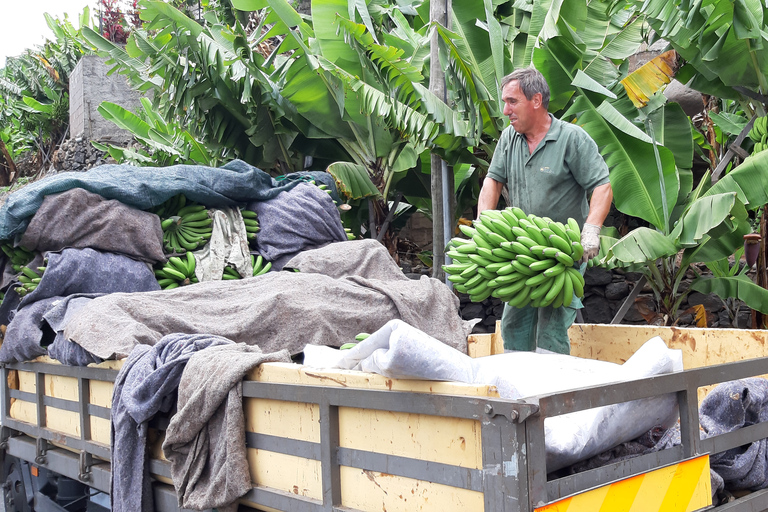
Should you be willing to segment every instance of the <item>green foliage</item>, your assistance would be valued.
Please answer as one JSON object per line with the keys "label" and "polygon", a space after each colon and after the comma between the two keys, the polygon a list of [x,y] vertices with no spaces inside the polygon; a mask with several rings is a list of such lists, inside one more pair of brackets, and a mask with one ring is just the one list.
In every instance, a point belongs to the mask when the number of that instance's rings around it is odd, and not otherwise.
{"label": "green foliage", "polygon": [[141,166],[167,166],[179,164],[195,164],[215,167],[223,162],[202,143],[194,138],[191,134],[174,123],[167,123],[154,111],[149,100],[141,98],[143,110],[137,115],[116,104],[105,102],[98,107],[98,111],[107,119],[131,133],[146,149],[132,149],[92,142],[96,148],[107,152],[119,163],[129,163]]}

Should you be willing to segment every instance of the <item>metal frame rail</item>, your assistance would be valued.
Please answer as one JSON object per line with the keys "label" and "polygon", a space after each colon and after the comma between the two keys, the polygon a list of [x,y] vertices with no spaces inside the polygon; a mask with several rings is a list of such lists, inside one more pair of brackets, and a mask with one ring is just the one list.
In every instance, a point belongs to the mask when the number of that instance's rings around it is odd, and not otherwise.
{"label": "metal frame rail", "polygon": [[[583,490],[622,479],[705,453],[717,453],[768,437],[768,421],[702,441],[698,434],[698,387],[768,373],[768,357],[669,374],[634,381],[582,389],[518,401],[481,397],[444,395],[243,381],[243,396],[319,405],[321,442],[317,443],[246,432],[247,446],[320,461],[323,493],[321,501],[267,487],[254,487],[243,499],[258,505],[295,512],[348,512],[352,509],[341,506],[340,466],[347,466],[483,492],[485,512],[525,512]],[[90,440],[90,415],[109,419],[109,410],[88,403],[88,380],[114,381],[118,371],[40,363],[14,363],[0,366],[5,395],[0,406],[3,420],[0,447],[10,454],[82,482],[104,492],[109,492],[109,462],[109,448]],[[544,442],[544,421],[547,417],[676,392],[681,414],[681,446],[547,482]],[[481,426],[482,470],[340,447],[338,410],[345,407],[478,420]],[[80,413],[80,439],[44,427],[46,405]],[[80,401],[61,400],[44,395],[44,374],[77,378]],[[768,490],[758,491],[717,509],[736,512],[768,510]],[[11,419],[9,415],[11,397],[37,404],[37,426]],[[27,393],[7,389],[9,369],[36,373],[36,393]],[[172,486],[156,486],[157,511],[177,510]],[[168,463],[151,460],[150,472],[170,477]],[[52,447],[50,441],[72,448],[78,453]]]}
{"label": "metal frame rail", "polygon": [[[597,386],[538,397],[539,413],[526,421],[527,452],[533,454],[544,455],[544,419],[587,409],[672,393],[676,393],[680,412],[681,445],[547,482],[546,464],[542,457],[533,457],[529,462],[530,502],[532,507],[538,507],[598,485],[623,479],[699,455],[719,453],[763,439],[768,437],[768,421],[705,439],[700,439],[697,390],[701,387],[768,373],[768,357],[706,367],[604,386]],[[768,489],[749,494],[733,502],[715,508],[718,510],[740,512],[755,512],[768,510]]]}

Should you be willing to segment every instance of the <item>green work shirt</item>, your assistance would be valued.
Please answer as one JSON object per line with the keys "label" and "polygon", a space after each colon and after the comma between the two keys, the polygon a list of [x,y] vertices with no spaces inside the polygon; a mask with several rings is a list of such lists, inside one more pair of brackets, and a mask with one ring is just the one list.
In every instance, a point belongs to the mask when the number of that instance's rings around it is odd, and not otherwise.
{"label": "green work shirt", "polygon": [[570,216],[583,226],[589,211],[587,196],[598,186],[609,182],[609,172],[595,142],[580,126],[559,120],[550,114],[551,125],[546,135],[531,155],[525,137],[519,134],[510,126],[503,131],[493,156],[487,176],[499,182],[507,185],[511,206],[517,206],[527,213],[565,223]]}

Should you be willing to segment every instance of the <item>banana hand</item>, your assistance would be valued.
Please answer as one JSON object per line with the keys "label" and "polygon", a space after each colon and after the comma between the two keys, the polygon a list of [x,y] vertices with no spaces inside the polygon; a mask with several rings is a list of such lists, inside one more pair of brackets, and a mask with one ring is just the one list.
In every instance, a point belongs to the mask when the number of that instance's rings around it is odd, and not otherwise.
{"label": "banana hand", "polygon": [[585,262],[597,256],[600,246],[599,234],[601,227],[596,225],[585,223],[581,233],[581,244],[584,250],[581,261]]}

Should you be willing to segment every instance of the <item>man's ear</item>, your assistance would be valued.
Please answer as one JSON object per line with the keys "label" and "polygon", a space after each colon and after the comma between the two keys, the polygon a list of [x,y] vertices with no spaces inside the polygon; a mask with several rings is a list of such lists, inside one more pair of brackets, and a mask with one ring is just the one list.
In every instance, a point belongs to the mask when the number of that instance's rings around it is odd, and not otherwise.
{"label": "man's ear", "polygon": [[535,108],[540,108],[542,105],[542,98],[543,98],[541,93],[535,93],[533,97],[532,96],[532,101],[534,105]]}

